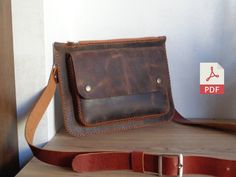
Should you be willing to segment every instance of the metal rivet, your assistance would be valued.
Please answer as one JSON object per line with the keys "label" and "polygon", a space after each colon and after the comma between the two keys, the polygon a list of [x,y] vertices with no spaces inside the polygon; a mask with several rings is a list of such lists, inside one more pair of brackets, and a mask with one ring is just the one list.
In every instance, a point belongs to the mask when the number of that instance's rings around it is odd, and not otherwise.
{"label": "metal rivet", "polygon": [[85,88],[86,91],[89,92],[91,91],[91,86],[90,85],[86,85]]}
{"label": "metal rivet", "polygon": [[161,78],[157,78],[156,80],[157,84],[161,84],[162,81]]}

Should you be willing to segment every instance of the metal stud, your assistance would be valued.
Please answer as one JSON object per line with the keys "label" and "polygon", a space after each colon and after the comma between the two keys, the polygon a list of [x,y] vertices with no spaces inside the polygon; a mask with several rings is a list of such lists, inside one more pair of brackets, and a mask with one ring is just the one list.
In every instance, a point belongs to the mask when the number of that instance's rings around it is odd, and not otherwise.
{"label": "metal stud", "polygon": [[86,85],[85,88],[86,92],[90,92],[92,88],[91,87],[90,85]]}
{"label": "metal stud", "polygon": [[157,78],[156,80],[157,84],[161,84],[162,81],[161,78]]}

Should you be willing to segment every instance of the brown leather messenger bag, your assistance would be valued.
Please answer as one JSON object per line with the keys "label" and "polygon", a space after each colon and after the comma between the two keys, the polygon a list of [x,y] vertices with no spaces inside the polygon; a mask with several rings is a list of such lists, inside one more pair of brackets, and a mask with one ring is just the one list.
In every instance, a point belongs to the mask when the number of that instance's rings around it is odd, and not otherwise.
{"label": "brown leather messenger bag", "polygon": [[151,172],[158,175],[182,176],[186,174],[200,174],[224,177],[236,177],[236,161],[215,158],[211,157],[176,155],[167,154],[163,155],[159,154],[150,154],[142,152],[113,152],[109,151],[87,152],[66,152],[43,149],[33,145],[33,141],[36,129],[54,94],[58,85],[62,104],[65,127],[70,134],[74,136],[83,136],[102,133],[115,132],[148,126],[170,120],[183,124],[201,126],[236,132],[236,124],[231,122],[211,121],[193,121],[183,118],[175,109],[172,97],[165,45],[166,37],[148,37],[150,38],[127,39],[98,41],[88,41],[77,43],[54,43],[54,66],[51,72],[48,83],[31,112],[26,123],[25,136],[28,143],[35,157],[44,162],[55,165],[65,167],[70,167],[77,172],[86,172],[106,170],[131,170],[142,173],[147,172]]}

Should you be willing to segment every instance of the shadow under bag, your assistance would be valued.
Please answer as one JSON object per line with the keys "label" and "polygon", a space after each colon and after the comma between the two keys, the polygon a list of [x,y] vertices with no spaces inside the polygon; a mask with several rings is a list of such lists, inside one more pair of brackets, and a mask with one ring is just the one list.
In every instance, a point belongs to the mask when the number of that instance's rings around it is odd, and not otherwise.
{"label": "shadow under bag", "polygon": [[105,170],[125,170],[129,169],[139,173],[150,172],[160,175],[165,175],[202,174],[218,176],[225,176],[234,177],[236,173],[236,161],[219,159],[211,157],[189,156],[184,156],[181,154],[167,154],[163,155],[159,154],[147,154],[143,152],[113,152],[109,151],[95,152],[67,152],[48,150],[39,148],[33,145],[33,140],[36,128],[53,95],[58,84],[61,98],[65,126],[66,130],[73,136],[83,136],[95,134],[114,132],[154,125],[164,121],[173,120],[179,123],[191,125],[195,125],[208,127],[232,131],[236,131],[236,124],[228,122],[206,120],[201,122],[191,121],[184,118],[175,110],[172,97],[165,44],[166,38],[164,37],[154,37],[130,39],[124,39],[97,41],[86,41],[78,43],[54,43],[54,66],[51,72],[48,84],[30,114],[26,124],[26,139],[34,155],[39,159],[47,163],[60,166],[69,167],[78,172],[85,172]]}

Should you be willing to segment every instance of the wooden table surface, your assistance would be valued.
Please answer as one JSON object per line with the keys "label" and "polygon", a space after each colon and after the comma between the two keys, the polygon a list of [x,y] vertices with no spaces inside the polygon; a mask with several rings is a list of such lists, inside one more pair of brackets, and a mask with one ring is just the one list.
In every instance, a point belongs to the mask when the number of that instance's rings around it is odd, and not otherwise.
{"label": "wooden table surface", "polygon": [[[126,151],[139,150],[151,153],[173,153],[194,154],[219,157],[219,158],[236,159],[236,134],[225,133],[225,132],[203,128],[180,125],[172,122],[165,122],[156,126],[127,131],[123,133],[100,135],[79,138],[71,137],[63,128],[44,148],[68,151],[90,151],[107,150]],[[133,177],[135,176],[142,177],[153,176],[151,175],[135,173],[130,171],[111,171],[87,173],[79,174],[73,171],[69,168],[56,167],[42,162],[34,158],[18,173],[17,177],[60,177],[65,176],[94,177]]]}

